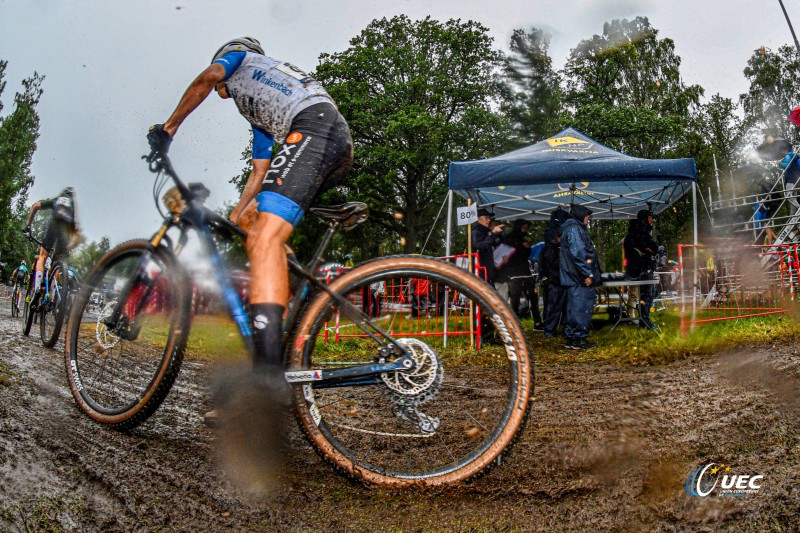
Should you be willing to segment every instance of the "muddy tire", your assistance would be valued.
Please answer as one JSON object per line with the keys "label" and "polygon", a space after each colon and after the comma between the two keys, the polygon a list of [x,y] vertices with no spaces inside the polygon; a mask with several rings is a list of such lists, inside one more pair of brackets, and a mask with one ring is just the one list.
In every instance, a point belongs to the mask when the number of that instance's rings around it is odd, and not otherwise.
{"label": "muddy tire", "polygon": [[[343,472],[368,483],[383,486],[423,485],[432,486],[451,484],[479,476],[502,459],[526,423],[533,391],[533,372],[528,345],[517,318],[493,288],[469,272],[430,257],[386,257],[363,264],[333,281],[329,287],[368,314],[372,298],[374,322],[408,350],[417,363],[413,371],[382,374],[371,383],[354,386],[319,386],[314,382],[294,386],[295,409],[302,429],[321,454]],[[377,342],[359,329],[356,321],[339,311],[339,305],[325,292],[314,298],[301,318],[290,349],[290,370],[323,370],[382,361]],[[478,315],[493,317],[496,345],[475,349],[476,336],[471,335]],[[425,303],[409,302],[409,280],[414,280],[410,287],[427,287]],[[446,323],[450,335],[442,335]],[[383,301],[374,299],[381,290]]]}
{"label": "muddy tire", "polygon": [[67,277],[62,263],[59,262],[54,264],[51,270],[48,283],[49,293],[48,301],[40,307],[40,335],[43,345],[48,348],[54,347],[60,335],[66,312],[66,308],[68,288],[66,281]]}
{"label": "muddy tire", "polygon": [[23,335],[28,336],[29,334],[38,312],[34,311],[39,300],[40,294],[39,290],[33,294],[33,291],[29,291],[31,301],[29,303],[27,296],[24,308],[22,330]]}
{"label": "muddy tire", "polygon": [[20,288],[16,282],[12,290],[11,303],[11,315],[13,319],[20,315],[19,298],[21,292]]}
{"label": "muddy tire", "polygon": [[[122,244],[104,256],[86,278],[75,298],[68,320],[65,356],[66,368],[70,389],[79,408],[93,420],[120,430],[128,430],[136,427],[154,413],[167,396],[179,372],[189,332],[190,320],[191,288],[186,275],[171,253],[164,248],[154,249],[148,241],[138,240]],[[90,304],[93,293],[101,294],[105,304],[98,308]]]}

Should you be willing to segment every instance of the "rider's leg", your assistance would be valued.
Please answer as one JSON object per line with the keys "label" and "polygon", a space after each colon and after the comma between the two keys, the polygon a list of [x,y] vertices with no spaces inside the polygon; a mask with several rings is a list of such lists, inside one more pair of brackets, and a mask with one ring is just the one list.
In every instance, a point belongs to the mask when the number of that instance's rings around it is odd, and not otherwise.
{"label": "rider's leg", "polygon": [[34,293],[38,291],[41,285],[43,279],[45,267],[45,263],[48,256],[46,250],[40,246],[39,250],[39,254],[36,260],[34,270],[35,268],[34,277]]}
{"label": "rider's leg", "polygon": [[251,266],[251,277],[250,298],[253,316],[254,334],[257,349],[255,366],[279,366],[283,365],[282,321],[289,297],[289,287],[288,270],[285,245],[293,229],[292,224],[272,213],[260,212],[246,242]]}

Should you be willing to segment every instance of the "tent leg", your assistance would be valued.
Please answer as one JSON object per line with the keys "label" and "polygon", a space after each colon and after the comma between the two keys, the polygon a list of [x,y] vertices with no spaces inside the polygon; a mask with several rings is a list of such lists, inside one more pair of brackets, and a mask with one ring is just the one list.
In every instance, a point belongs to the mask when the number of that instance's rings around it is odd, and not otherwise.
{"label": "tent leg", "polygon": [[[449,260],[451,253],[451,233],[452,215],[453,193],[452,190],[448,192],[448,199],[446,231],[446,256]],[[444,297],[444,329],[443,346],[447,348],[449,316],[449,291],[446,291]]]}

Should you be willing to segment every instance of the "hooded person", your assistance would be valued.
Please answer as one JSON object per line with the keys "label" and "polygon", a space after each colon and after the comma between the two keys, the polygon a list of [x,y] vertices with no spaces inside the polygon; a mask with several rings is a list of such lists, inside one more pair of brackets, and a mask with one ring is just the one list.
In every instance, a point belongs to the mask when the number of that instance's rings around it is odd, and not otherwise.
{"label": "hooded person", "polygon": [[530,312],[534,320],[534,329],[542,330],[542,320],[539,307],[539,298],[536,286],[536,281],[533,276],[528,260],[532,244],[529,240],[529,230],[532,223],[523,219],[516,219],[513,224],[511,232],[505,236],[504,243],[513,248],[514,252],[506,264],[499,270],[499,277],[508,281],[510,306],[515,313],[520,318],[520,301],[523,294],[528,301]]}
{"label": "hooded person", "polygon": [[545,233],[545,246],[541,253],[540,268],[540,278],[542,282],[544,299],[544,315],[543,319],[544,337],[555,337],[559,325],[565,316],[567,292],[560,279],[560,241],[561,225],[570,215],[560,207],[551,213],[550,222]]}
{"label": "hooded person", "polygon": [[562,226],[559,252],[561,285],[565,286],[567,291],[567,308],[565,324],[565,348],[578,350],[592,348],[597,345],[587,341],[595,298],[595,286],[600,283],[600,274],[599,259],[594,245],[587,231],[589,219],[592,211],[583,205],[573,204],[570,210],[570,216]]}
{"label": "hooded person", "polygon": [[[652,212],[646,209],[641,209],[637,214],[637,219],[631,222],[623,245],[626,258],[626,277],[635,281],[653,280],[657,267],[659,244],[652,236],[652,228],[653,216]],[[648,329],[655,329],[655,325],[650,321],[650,311],[655,294],[655,285],[642,285],[639,289],[639,300],[637,307],[640,320],[639,325]]]}

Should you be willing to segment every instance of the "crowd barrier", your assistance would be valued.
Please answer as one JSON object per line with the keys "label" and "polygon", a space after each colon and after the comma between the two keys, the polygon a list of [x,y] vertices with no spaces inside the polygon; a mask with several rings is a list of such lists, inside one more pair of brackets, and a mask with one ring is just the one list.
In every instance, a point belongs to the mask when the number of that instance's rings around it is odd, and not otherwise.
{"label": "crowd barrier", "polygon": [[690,328],[707,323],[794,312],[798,278],[798,244],[787,244],[763,246],[744,244],[732,240],[716,239],[700,245],[683,244],[678,246],[681,323],[681,329],[684,334]]}

